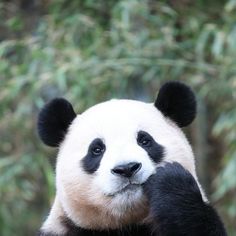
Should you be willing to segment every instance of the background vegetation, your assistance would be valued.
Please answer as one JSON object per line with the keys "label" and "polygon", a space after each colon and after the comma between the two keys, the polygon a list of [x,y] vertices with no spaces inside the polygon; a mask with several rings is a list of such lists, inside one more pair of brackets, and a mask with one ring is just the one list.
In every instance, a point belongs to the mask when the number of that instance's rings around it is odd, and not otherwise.
{"label": "background vegetation", "polygon": [[0,0],[0,151],[0,236],[17,235],[34,235],[48,211],[54,196],[54,166],[56,151],[43,146],[37,136],[35,126],[38,112],[45,102],[56,96],[63,96],[70,100],[78,113],[94,104],[112,97],[133,98],[152,102],[160,85],[167,80],[181,80],[192,86],[197,94],[199,102],[198,117],[190,129],[186,131],[190,138],[196,154],[199,175],[214,206],[216,206],[226,225],[229,235],[236,235],[236,70],[236,0],[195,0],[161,1],[149,0],[50,0]]}

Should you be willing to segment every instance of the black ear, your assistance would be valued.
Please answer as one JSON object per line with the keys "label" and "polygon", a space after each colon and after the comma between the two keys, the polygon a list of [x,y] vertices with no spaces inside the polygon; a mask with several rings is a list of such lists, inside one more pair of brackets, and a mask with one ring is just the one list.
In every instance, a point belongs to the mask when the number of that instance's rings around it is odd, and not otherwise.
{"label": "black ear", "polygon": [[76,115],[71,104],[66,100],[62,98],[56,98],[51,101],[43,107],[39,114],[38,119],[38,133],[43,142],[48,146],[57,147],[63,140],[69,126],[73,120],[76,116]]}
{"label": "black ear", "polygon": [[156,108],[158,108],[164,115],[168,117],[175,122],[176,122],[179,127],[183,127],[189,125],[194,119],[196,115],[196,101],[195,96],[192,90],[186,85],[180,82],[174,81],[172,82],[168,82],[163,85],[160,90],[156,100],[155,103]]}

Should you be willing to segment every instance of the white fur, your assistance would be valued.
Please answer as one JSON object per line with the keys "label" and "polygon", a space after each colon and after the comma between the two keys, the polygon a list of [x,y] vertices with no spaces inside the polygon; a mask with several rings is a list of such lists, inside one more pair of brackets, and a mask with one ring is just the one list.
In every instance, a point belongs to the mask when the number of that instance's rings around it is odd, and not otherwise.
{"label": "white fur", "polygon": [[[57,197],[67,215],[77,224],[84,227],[92,227],[93,223],[88,221],[82,212],[77,209],[76,205],[87,205],[101,208],[105,215],[109,214],[119,220],[124,216],[126,210],[141,206],[145,201],[141,186],[129,191],[116,194],[130,183],[128,181],[112,174],[111,171],[115,166],[131,162],[139,162],[143,165],[138,173],[131,179],[131,183],[136,184],[141,184],[145,182],[151,174],[155,172],[156,165],[149,157],[146,151],[139,146],[136,141],[137,133],[141,130],[148,132],[154,138],[156,142],[162,145],[165,149],[164,161],[171,162],[175,161],[180,163],[193,175],[199,186],[201,188],[196,175],[193,152],[184,134],[176,124],[167,118],[151,104],[130,100],[112,100],[94,106],[75,118],[70,127],[64,142],[61,145],[58,156],[56,172],[56,177]],[[106,150],[102,159],[98,170],[93,174],[87,174],[83,169],[81,165],[81,161],[86,155],[89,144],[96,138],[101,138],[104,142],[106,146]],[[204,200],[207,200],[202,190],[201,189]],[[101,219],[101,227],[107,227],[103,224]],[[47,221],[50,221],[52,217],[49,217]],[[50,225],[50,223],[45,223],[45,225]],[[94,228],[99,227],[95,225]]]}
{"label": "white fur", "polygon": [[52,207],[49,215],[47,219],[44,223],[42,227],[41,228],[42,231],[48,232],[61,235],[65,234],[67,231],[65,227],[61,224],[60,217],[63,217],[64,215],[64,213],[59,201],[57,197],[56,196],[54,203]]}

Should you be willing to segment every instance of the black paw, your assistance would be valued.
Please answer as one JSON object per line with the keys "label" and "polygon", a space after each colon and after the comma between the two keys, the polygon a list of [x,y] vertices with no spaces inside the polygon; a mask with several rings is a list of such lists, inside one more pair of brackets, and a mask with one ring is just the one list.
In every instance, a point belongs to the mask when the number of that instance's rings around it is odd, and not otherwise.
{"label": "black paw", "polygon": [[[168,163],[163,167],[158,167],[155,174],[150,177],[144,186],[144,191],[148,198],[150,205],[150,216],[153,222],[158,222],[153,224],[154,230],[157,234],[162,236],[173,235],[177,236],[180,235],[185,235],[183,232],[187,227],[188,224],[192,224],[194,220],[198,220],[198,215],[196,211],[201,210],[204,203],[202,199],[200,191],[196,182],[192,175],[178,163]],[[190,217],[195,216],[192,218]]]}
{"label": "black paw", "polygon": [[190,203],[202,201],[201,193],[197,184],[190,172],[185,169],[178,163],[174,162],[175,163],[168,163],[163,167],[158,167],[155,174],[151,176],[148,180],[144,185],[144,190],[150,200],[161,201],[166,198],[170,201],[174,202],[171,204],[175,204],[179,201],[184,201],[185,204]]}
{"label": "black paw", "polygon": [[158,167],[155,174],[150,177],[144,185],[144,192],[146,193],[150,206],[150,217],[155,235],[166,236],[189,236],[187,235],[196,236],[219,236],[226,235],[223,224],[214,209],[203,201],[199,188],[193,176],[178,163],[168,163],[163,167]]}

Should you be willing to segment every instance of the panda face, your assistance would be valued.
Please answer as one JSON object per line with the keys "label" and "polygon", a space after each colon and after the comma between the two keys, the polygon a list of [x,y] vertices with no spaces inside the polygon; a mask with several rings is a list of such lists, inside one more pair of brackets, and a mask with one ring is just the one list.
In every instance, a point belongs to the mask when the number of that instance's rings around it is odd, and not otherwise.
{"label": "panda face", "polygon": [[190,146],[180,128],[189,125],[194,119],[196,112],[196,103],[194,94],[188,86],[178,82],[168,82],[160,88],[156,101],[152,104],[129,100],[113,100],[99,104],[89,109],[80,115],[76,115],[70,103],[64,99],[58,98],[51,101],[41,110],[38,120],[38,129],[39,135],[45,144],[59,148],[56,170],[56,197],[49,216],[43,227],[46,232],[53,228],[54,232],[58,234],[66,233],[66,229],[54,230],[61,227],[61,218],[67,217],[78,226],[89,229],[106,229],[119,228],[130,223],[141,223],[148,219],[148,203],[141,187],[149,177],[154,174],[158,165],[163,165],[167,162],[178,162],[192,174],[198,184],[204,200],[205,198],[197,179],[193,154]]}
{"label": "panda face", "polygon": [[[192,151],[185,137],[177,126],[171,121],[166,118],[151,104],[129,100],[112,100],[110,101],[96,105],[75,118],[71,125],[63,143],[61,145],[59,152],[56,171],[57,192],[65,210],[75,222],[80,222],[80,225],[86,225],[85,216],[81,216],[83,207],[88,211],[88,206],[110,215],[115,218],[120,222],[125,221],[133,221],[142,220],[147,212],[145,200],[142,189],[142,185],[155,171],[156,165],[161,165],[166,161],[178,161],[186,167],[189,171],[194,172],[194,165]],[[133,215],[127,219],[127,212],[132,209]],[[88,223],[91,228],[91,222]]]}

